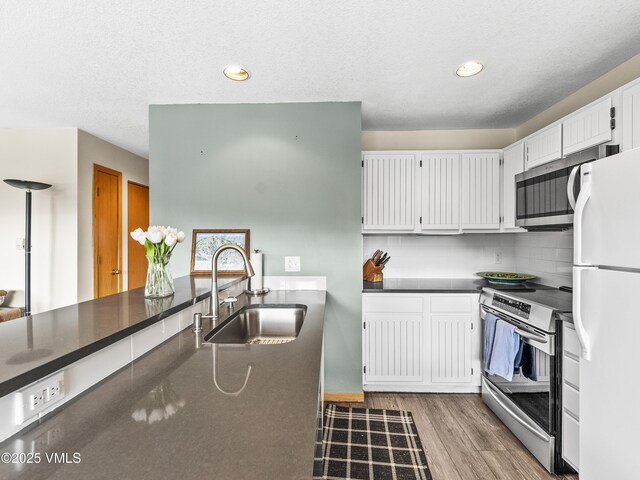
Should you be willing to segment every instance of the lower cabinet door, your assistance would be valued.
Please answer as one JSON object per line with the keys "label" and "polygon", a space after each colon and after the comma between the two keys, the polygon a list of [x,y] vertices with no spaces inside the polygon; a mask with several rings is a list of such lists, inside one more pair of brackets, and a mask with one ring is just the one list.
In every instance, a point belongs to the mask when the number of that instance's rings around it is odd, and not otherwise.
{"label": "lower cabinet door", "polygon": [[462,384],[471,383],[473,378],[472,365],[472,317],[468,315],[431,315],[431,383],[451,383]]}
{"label": "lower cabinet door", "polygon": [[367,314],[365,318],[364,338],[365,342],[365,370],[364,375],[365,383],[372,383],[387,382],[397,384],[423,381],[422,341],[423,315],[381,314]]}

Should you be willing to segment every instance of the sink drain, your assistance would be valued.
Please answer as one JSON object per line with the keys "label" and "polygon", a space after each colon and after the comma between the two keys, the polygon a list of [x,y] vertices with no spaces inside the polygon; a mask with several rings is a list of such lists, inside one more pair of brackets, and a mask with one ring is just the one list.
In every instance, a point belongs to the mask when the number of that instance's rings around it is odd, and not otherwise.
{"label": "sink drain", "polygon": [[282,344],[291,342],[294,339],[274,339],[260,338],[256,338],[248,342],[248,344],[268,344],[272,345],[277,344]]}

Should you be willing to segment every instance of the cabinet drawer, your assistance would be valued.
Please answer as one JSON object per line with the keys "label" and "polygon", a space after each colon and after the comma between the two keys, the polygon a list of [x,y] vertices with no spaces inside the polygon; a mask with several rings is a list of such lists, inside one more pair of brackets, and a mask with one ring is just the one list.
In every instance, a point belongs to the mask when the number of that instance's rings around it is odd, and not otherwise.
{"label": "cabinet drawer", "polygon": [[569,353],[579,359],[581,349],[578,337],[575,329],[571,327],[564,323],[563,328],[563,351]]}
{"label": "cabinet drawer", "polygon": [[563,426],[562,449],[562,456],[567,462],[577,470],[579,469],[579,422],[575,420],[572,416],[565,412],[563,412]]}
{"label": "cabinet drawer", "polygon": [[423,309],[423,297],[419,295],[395,296],[390,296],[387,294],[374,294],[365,297],[364,304],[364,309],[366,313],[422,313]]}
{"label": "cabinet drawer", "polygon": [[430,313],[471,313],[473,307],[474,295],[461,296],[449,294],[450,295],[432,295],[431,300]]}
{"label": "cabinet drawer", "polygon": [[563,380],[568,383],[575,387],[579,390],[579,362],[563,354]]}
{"label": "cabinet drawer", "polygon": [[571,413],[576,417],[579,418],[579,391],[574,388],[570,385],[566,383],[563,383],[563,408]]}

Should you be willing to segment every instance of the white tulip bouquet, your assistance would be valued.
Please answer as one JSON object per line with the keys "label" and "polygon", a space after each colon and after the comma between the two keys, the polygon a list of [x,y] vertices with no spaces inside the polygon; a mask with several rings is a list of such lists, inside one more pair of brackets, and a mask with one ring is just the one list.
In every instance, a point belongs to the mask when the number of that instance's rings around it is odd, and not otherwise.
{"label": "white tulip bouquet", "polygon": [[171,255],[177,244],[183,242],[185,238],[184,232],[171,227],[157,226],[149,226],[146,232],[139,227],[129,234],[132,238],[145,247],[146,256],[149,262],[145,287],[145,297],[157,298],[172,295],[174,292],[173,280],[167,266],[171,257]]}

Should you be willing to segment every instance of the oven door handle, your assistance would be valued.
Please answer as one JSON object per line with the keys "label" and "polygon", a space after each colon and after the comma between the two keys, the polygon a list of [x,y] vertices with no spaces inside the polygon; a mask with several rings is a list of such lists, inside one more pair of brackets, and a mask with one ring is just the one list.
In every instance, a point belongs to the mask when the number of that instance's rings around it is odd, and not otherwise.
{"label": "oven door handle", "polygon": [[[545,344],[549,342],[545,337],[531,333],[516,327],[515,330],[516,333],[523,337],[536,342]],[[491,313],[500,319],[512,325],[513,324],[501,316],[493,312],[488,312],[483,304],[481,311],[481,319],[486,319],[486,313]]]}
{"label": "oven door handle", "polygon": [[541,343],[548,343],[547,339],[541,336],[536,335],[525,331],[518,328],[517,327],[514,331],[522,337],[526,338],[533,341]]}
{"label": "oven door handle", "polygon": [[491,386],[488,381],[484,380],[484,384],[487,386],[487,391],[493,398],[510,416],[524,427],[533,434],[546,442],[550,440],[526,422],[515,412],[506,404],[499,398],[493,390],[494,387]]}

